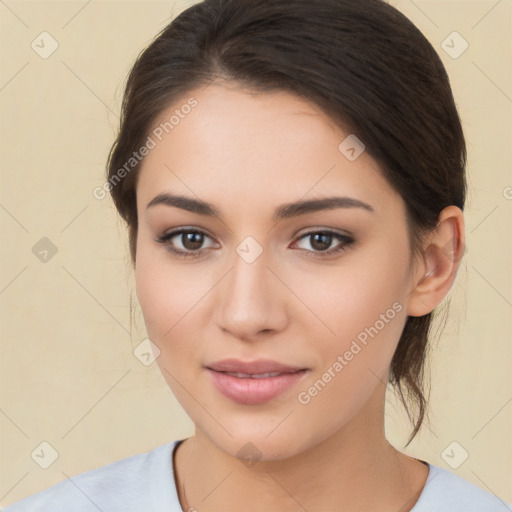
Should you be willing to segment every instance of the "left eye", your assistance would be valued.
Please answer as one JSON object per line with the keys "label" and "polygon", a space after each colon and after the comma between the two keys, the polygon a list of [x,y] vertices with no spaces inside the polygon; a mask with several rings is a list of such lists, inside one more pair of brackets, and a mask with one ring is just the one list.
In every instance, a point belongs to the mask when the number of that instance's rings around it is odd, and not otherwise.
{"label": "left eye", "polygon": [[[331,255],[339,252],[345,249],[355,241],[351,237],[332,231],[319,231],[317,232],[310,232],[305,234],[299,238],[299,241],[305,240],[309,240],[309,244],[312,248],[312,251],[306,247],[305,249],[314,253],[315,256]],[[341,242],[334,249],[328,250],[334,239],[338,239]]]}

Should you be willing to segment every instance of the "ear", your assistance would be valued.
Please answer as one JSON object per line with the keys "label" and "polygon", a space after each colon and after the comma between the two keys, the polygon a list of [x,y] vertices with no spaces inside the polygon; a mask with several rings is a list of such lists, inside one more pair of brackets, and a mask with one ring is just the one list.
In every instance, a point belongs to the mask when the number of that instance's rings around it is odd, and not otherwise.
{"label": "ear", "polygon": [[420,262],[416,265],[412,291],[408,297],[407,313],[411,316],[423,316],[433,311],[442,301],[451,289],[457,274],[463,256],[465,252],[465,228],[463,212],[457,207],[452,205],[442,210],[439,216],[437,226],[428,236],[425,242],[423,256]]}

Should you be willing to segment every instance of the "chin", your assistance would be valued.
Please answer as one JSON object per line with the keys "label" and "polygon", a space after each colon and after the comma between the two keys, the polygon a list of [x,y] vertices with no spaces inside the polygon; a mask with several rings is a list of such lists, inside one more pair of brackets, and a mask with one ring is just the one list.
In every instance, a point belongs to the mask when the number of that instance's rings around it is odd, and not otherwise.
{"label": "chin", "polygon": [[214,432],[207,432],[206,435],[213,444],[219,449],[233,457],[240,459],[248,468],[259,462],[285,460],[311,448],[315,443],[303,428],[298,425],[289,425],[287,429],[283,424],[274,431],[270,428],[263,428],[255,424],[255,420],[249,420],[243,425],[235,426],[231,424],[224,424],[231,437],[222,427]]}

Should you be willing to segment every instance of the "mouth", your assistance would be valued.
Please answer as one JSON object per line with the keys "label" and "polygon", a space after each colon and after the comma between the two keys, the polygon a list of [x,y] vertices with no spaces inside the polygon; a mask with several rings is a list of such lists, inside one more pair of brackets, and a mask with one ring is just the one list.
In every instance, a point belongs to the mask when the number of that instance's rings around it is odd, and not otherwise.
{"label": "mouth", "polygon": [[241,378],[248,378],[257,379],[273,377],[279,376],[289,372],[283,372],[285,373],[277,372],[273,372],[257,374],[248,374],[236,372],[221,372],[219,373],[224,373],[231,376]]}
{"label": "mouth", "polygon": [[[251,363],[244,363],[232,360],[228,362],[224,362],[213,364],[205,367],[209,374],[214,386],[222,395],[239,404],[252,405],[257,405],[265,403],[290,390],[299,383],[310,370],[306,368],[291,367],[270,361],[259,361]],[[244,371],[236,371],[231,368],[235,365],[244,366]],[[267,369],[270,365],[274,371],[261,371]],[[226,368],[230,366],[229,370],[223,370],[218,368]],[[252,370],[246,369],[252,364]],[[253,370],[257,365],[258,371]]]}

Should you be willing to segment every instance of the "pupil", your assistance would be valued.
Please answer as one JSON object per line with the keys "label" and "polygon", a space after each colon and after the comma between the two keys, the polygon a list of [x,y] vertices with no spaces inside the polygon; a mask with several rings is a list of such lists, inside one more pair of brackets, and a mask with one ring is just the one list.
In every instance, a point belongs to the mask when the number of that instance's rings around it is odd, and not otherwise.
{"label": "pupil", "polygon": [[183,244],[186,249],[192,250],[196,250],[200,248],[203,242],[203,235],[199,233],[187,233],[183,235],[185,236],[184,240],[182,239]]}
{"label": "pupil", "polygon": [[326,234],[317,234],[313,235],[313,240],[312,247],[318,250],[323,250],[328,249],[331,243],[331,241],[332,235]]}

